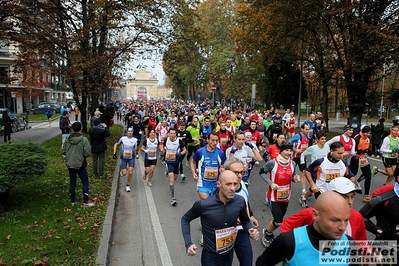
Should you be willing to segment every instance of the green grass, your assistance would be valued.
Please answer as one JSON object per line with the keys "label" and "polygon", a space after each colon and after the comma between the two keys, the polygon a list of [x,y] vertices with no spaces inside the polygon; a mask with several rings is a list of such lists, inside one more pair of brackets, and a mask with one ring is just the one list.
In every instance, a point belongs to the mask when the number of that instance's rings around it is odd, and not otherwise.
{"label": "green grass", "polygon": [[[31,114],[28,116],[29,122],[35,122],[46,121],[48,120],[46,115],[44,114]],[[56,118],[60,117],[60,113],[54,113],[52,117],[53,119]]]}
{"label": "green grass", "polygon": [[0,217],[0,265],[95,265],[96,256],[111,189],[113,174],[115,167],[115,162],[112,158],[112,145],[120,138],[123,127],[116,125],[111,128],[111,137],[107,139],[108,149],[106,153],[105,173],[101,180],[93,177],[91,156],[88,160],[88,167],[90,186],[89,200],[97,202],[93,208],[84,208],[80,180],[77,181],[76,193],[78,205],[71,208],[69,194],[69,179],[68,172],[61,154],[61,135],[60,135],[42,144],[46,149],[49,162],[46,173],[42,177],[19,184],[11,190],[8,202],[8,211]]}

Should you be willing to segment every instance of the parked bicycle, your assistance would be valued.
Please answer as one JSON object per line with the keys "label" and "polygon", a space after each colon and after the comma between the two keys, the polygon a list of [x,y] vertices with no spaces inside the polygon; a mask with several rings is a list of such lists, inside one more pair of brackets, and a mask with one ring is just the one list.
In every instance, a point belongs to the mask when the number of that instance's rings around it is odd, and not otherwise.
{"label": "parked bicycle", "polygon": [[15,118],[12,124],[12,131],[13,133],[29,129],[28,122],[28,116],[22,116],[24,117],[19,117]]}

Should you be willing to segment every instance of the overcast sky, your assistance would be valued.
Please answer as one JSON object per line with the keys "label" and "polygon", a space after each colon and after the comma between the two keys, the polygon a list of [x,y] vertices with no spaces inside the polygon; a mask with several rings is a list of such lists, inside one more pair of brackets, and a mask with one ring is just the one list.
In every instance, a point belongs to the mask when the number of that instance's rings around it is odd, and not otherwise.
{"label": "overcast sky", "polygon": [[139,70],[142,69],[147,71],[152,72],[152,75],[157,77],[158,81],[158,85],[163,85],[164,83],[165,74],[162,68],[162,64],[161,61],[157,62],[149,60],[144,60],[133,64],[133,65],[132,69],[134,70],[128,72],[128,74],[126,78],[132,77],[134,76],[134,72]]}

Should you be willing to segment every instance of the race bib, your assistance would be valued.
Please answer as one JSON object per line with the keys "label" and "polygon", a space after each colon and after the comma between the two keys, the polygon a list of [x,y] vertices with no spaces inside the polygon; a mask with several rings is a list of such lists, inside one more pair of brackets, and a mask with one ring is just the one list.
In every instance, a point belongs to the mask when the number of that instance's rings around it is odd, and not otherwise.
{"label": "race bib", "polygon": [[343,159],[347,160],[350,156],[350,153],[348,152],[344,152],[343,157]]}
{"label": "race bib", "polygon": [[213,167],[205,166],[204,176],[204,180],[211,181],[216,181],[218,176],[218,167]]}
{"label": "race bib", "polygon": [[300,147],[301,152],[303,152],[307,150],[308,148],[308,144],[307,143],[305,144],[301,144],[301,149]]}
{"label": "race bib", "polygon": [[131,151],[124,151],[123,154],[123,158],[127,159],[131,159],[132,157],[133,152]]}
{"label": "race bib", "polygon": [[221,145],[223,145],[224,146],[228,144],[228,138],[221,138],[220,141]]}
{"label": "race bib", "polygon": [[284,186],[280,186],[277,190],[277,200],[281,201],[286,200],[290,199],[289,198],[290,192],[290,185],[286,185]]}
{"label": "race bib", "polygon": [[325,176],[326,180],[327,183],[334,179],[338,177],[340,177],[340,173],[339,170],[335,169],[328,170],[327,168]]}
{"label": "race bib", "polygon": [[237,231],[238,231],[236,227],[230,227],[223,229],[215,230],[216,242],[216,253],[221,254],[225,253],[232,249],[234,247],[235,239],[236,241]]}
{"label": "race bib", "polygon": [[368,161],[367,157],[363,157],[365,158],[359,158],[359,166],[362,167],[369,165],[369,161]]}
{"label": "race bib", "polygon": [[273,135],[273,139],[277,139],[277,133],[274,133]]}
{"label": "race bib", "polygon": [[156,148],[152,148],[148,150],[148,157],[151,158],[156,158]]}
{"label": "race bib", "polygon": [[168,161],[175,161],[176,159],[176,153],[169,153],[167,152],[165,156],[165,159]]}

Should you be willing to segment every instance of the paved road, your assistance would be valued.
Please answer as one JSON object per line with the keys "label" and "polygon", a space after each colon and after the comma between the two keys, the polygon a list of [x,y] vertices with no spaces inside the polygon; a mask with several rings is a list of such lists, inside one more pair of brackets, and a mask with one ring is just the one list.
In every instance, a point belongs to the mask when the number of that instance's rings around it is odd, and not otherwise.
{"label": "paved road", "polygon": [[[143,163],[141,157],[136,167],[133,180],[132,191],[128,193],[124,191],[125,178],[119,178],[118,203],[116,209],[116,221],[113,234],[109,265],[113,266],[126,265],[182,265],[200,265],[200,254],[194,257],[190,257],[185,254],[184,244],[180,229],[180,218],[192,205],[198,198],[196,191],[196,185],[192,180],[191,171],[185,171],[188,179],[184,182],[178,180],[175,190],[178,204],[175,208],[170,205],[170,198],[168,190],[168,180],[164,173],[164,168],[161,164],[157,165],[152,188],[147,187],[142,179]],[[260,166],[255,166],[251,178],[252,182],[249,188],[251,206],[260,225],[259,231],[266,227],[272,216],[269,209],[265,204],[265,193],[267,189],[266,183],[258,176]],[[298,201],[301,191],[300,184],[294,184],[292,196],[287,215],[297,212],[302,209]],[[192,221],[192,241],[197,243],[199,239],[200,229],[198,222]],[[385,177],[379,174],[372,179],[372,190],[378,188],[385,181]],[[252,241],[255,260],[264,250],[259,241]],[[364,205],[361,201],[361,195],[357,194],[354,206],[355,209],[359,209]],[[371,159],[372,164],[382,168],[381,160]],[[309,206],[313,206],[315,198],[310,198],[308,202]],[[233,265],[239,265],[236,258]],[[202,248],[200,246],[199,254]]]}
{"label": "paved road", "polygon": [[[29,123],[29,124],[32,128],[29,129],[25,131],[16,132],[11,134],[11,140],[12,142],[21,141],[25,142],[26,141],[32,141],[36,142],[41,143],[58,135],[62,133],[61,132],[59,128],[59,124],[58,119],[52,122],[50,128],[47,122],[35,123]],[[61,142],[60,145],[61,147]]]}

